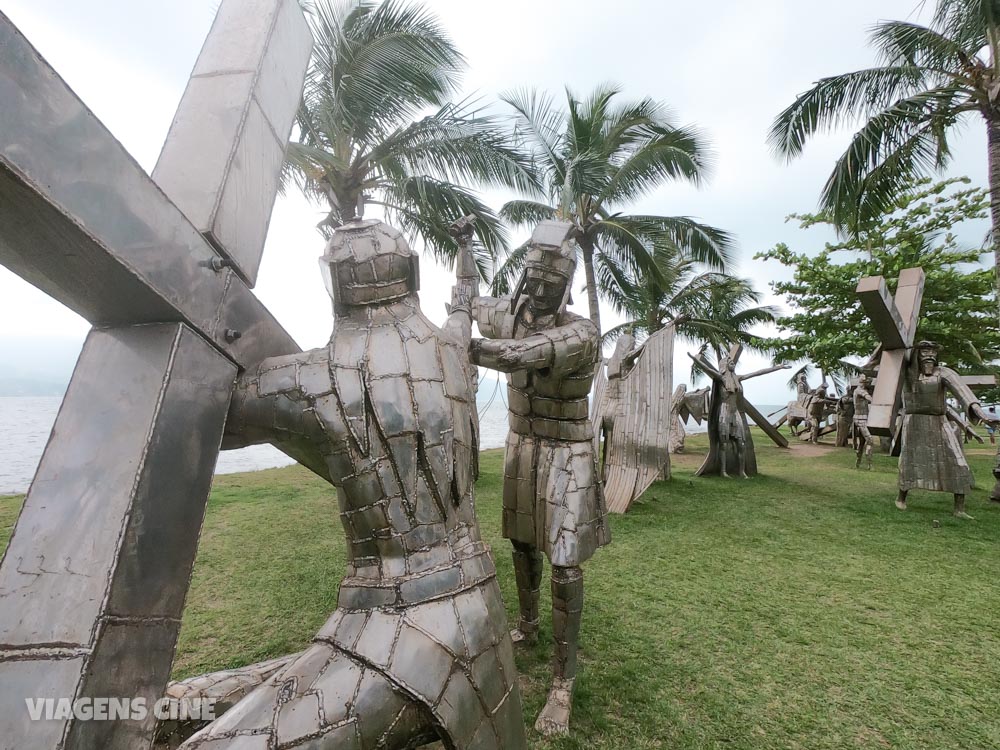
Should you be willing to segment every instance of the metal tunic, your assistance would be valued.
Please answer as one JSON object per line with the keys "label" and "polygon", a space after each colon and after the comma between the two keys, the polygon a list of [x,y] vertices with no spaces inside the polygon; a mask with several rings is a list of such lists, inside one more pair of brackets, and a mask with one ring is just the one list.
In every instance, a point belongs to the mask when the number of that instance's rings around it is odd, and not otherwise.
{"label": "metal tunic", "polygon": [[742,384],[738,378],[727,370],[723,374],[723,389],[718,420],[720,440],[725,441],[730,439],[745,440],[746,434],[745,418],[740,408],[740,402],[743,392]]}
{"label": "metal tunic", "polygon": [[[266,720],[277,699],[276,730],[280,736],[281,714],[298,704],[300,715],[287,721],[323,734],[339,731],[314,704],[349,698],[369,673],[428,709],[449,748],[526,748],[516,669],[492,558],[480,537],[474,513],[473,487],[478,439],[467,353],[460,338],[436,327],[421,313],[415,295],[385,306],[354,308],[338,320],[328,348],[268,360],[242,380],[231,415],[232,431],[252,436],[256,428],[309,451],[318,445],[336,489],[348,547],[348,571],[341,584],[337,610],[314,639],[314,644],[191,742],[193,747],[211,741],[212,734]],[[336,714],[346,725],[365,720],[360,711]],[[280,697],[290,683],[294,701]]]}
{"label": "metal tunic", "polygon": [[522,369],[507,374],[510,431],[506,443],[503,500],[503,537],[543,549],[553,565],[566,567],[580,565],[611,540],[606,508],[599,478],[593,442],[593,430],[589,415],[589,395],[599,355],[599,337],[592,321],[568,312],[531,325],[524,321],[521,308],[512,314],[510,299],[478,297],[472,307],[483,337],[523,340],[551,360],[551,366],[535,369]]}
{"label": "metal tunic", "polygon": [[907,371],[903,391],[903,415],[899,467],[899,488],[903,490],[920,489],[966,495],[974,484],[974,479],[959,440],[949,425],[946,413],[946,397],[950,390],[967,414],[978,400],[955,372],[945,367],[938,367],[931,376],[920,375],[914,363]]}

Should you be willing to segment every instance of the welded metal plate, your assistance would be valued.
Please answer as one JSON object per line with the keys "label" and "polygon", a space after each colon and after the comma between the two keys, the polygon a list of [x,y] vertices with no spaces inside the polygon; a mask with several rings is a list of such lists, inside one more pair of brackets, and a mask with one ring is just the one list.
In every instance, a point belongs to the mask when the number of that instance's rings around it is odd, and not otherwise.
{"label": "welded metal plate", "polygon": [[[0,120],[0,262],[92,322],[111,325],[138,322],[184,321],[242,365],[251,364],[269,356],[297,351],[295,343],[231,270],[213,271],[212,262],[219,255],[5,17],[0,18]],[[226,328],[245,334],[235,342],[227,339]],[[245,335],[252,327],[258,335]]]}
{"label": "welded metal plate", "polygon": [[181,101],[152,177],[210,241],[233,261],[239,273],[251,286],[255,283],[272,208],[280,180],[280,168],[292,123],[301,98],[302,83],[312,46],[312,35],[295,0],[225,0],[221,5]]}
{"label": "welded metal plate", "polygon": [[[40,680],[61,697],[144,697],[152,704],[166,683],[226,414],[238,368],[188,327],[176,323],[93,330],[86,342],[49,441],[0,568],[0,714],[15,710],[19,717],[32,680]],[[114,722],[85,722],[73,730],[80,735],[71,747],[134,748],[136,738],[152,729],[151,721],[131,727]],[[2,738],[14,747],[46,747],[36,732],[45,732],[41,724],[14,724]],[[75,672],[67,677],[66,663],[75,664]],[[100,733],[113,733],[114,742]]]}

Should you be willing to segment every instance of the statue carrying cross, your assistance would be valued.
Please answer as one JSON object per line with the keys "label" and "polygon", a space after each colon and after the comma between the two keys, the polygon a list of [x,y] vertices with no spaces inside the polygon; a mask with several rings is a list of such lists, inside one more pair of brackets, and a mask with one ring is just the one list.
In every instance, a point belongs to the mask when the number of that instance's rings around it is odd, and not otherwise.
{"label": "statue carrying cross", "polygon": [[981,378],[964,379],[952,370],[939,364],[937,343],[925,341],[914,344],[924,284],[924,272],[919,267],[901,271],[895,297],[890,299],[884,277],[864,277],[858,284],[857,293],[883,344],[878,374],[870,401],[867,426],[872,435],[893,436],[900,410],[903,418],[899,428],[899,491],[895,504],[901,510],[906,510],[908,492],[913,489],[949,492],[954,495],[954,516],[970,520],[965,508],[965,498],[974,481],[959,440],[950,424],[946,397],[950,394],[958,401],[970,419],[992,421],[983,410],[971,387]]}

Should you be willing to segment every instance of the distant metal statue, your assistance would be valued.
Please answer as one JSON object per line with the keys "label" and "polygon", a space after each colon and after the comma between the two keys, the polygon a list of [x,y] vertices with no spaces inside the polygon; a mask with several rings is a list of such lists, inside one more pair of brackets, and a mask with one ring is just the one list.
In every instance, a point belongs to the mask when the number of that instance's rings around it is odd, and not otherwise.
{"label": "distant metal statue", "polygon": [[820,385],[812,392],[809,404],[809,438],[811,443],[818,444],[821,436],[836,428],[827,428],[825,421],[834,411],[836,402],[828,397],[825,385]]}
{"label": "distant metal statue", "polygon": [[835,409],[836,421],[836,447],[847,447],[851,442],[853,427],[854,409],[853,386],[849,386],[845,391],[837,400]]}
{"label": "distant metal statue", "polygon": [[600,354],[599,333],[593,322],[567,311],[578,249],[572,238],[574,227],[566,222],[545,221],[538,224],[527,247],[525,267],[512,298],[477,297],[472,308],[484,339],[472,341],[473,363],[507,373],[510,429],[506,443],[503,502],[503,533],[514,545],[513,559],[520,606],[520,623],[512,634],[515,642],[535,642],[539,628],[538,599],[543,569],[542,551],[552,564],[553,636],[555,644],[552,686],[535,726],[542,734],[568,733],[577,663],[577,643],[583,609],[583,577],[581,565],[611,539],[593,445],[593,428],[589,415],[589,396]]}
{"label": "distant metal statue", "polygon": [[872,469],[873,438],[868,428],[868,420],[872,396],[868,389],[868,380],[866,375],[861,374],[853,392],[853,424],[855,435],[857,457],[856,461],[856,468],[860,468],[863,455],[866,459],[868,469]]}
{"label": "distant metal statue", "polygon": [[727,478],[733,470],[743,479],[757,474],[756,456],[747,421],[747,415],[780,447],[788,447],[787,441],[744,396],[742,384],[745,380],[782,369],[787,369],[788,365],[778,365],[741,376],[735,373],[738,360],[742,352],[742,346],[738,344],[720,358],[718,370],[701,355],[688,355],[713,381],[708,429],[710,446],[708,455],[696,474],[700,476],[717,474]]}
{"label": "distant metal statue", "polygon": [[974,484],[973,476],[964,454],[961,443],[949,423],[946,399],[949,394],[954,397],[970,420],[991,422],[975,395],[958,374],[938,362],[938,345],[929,341],[921,341],[916,346],[905,371],[902,396],[903,412],[899,469],[899,492],[895,506],[905,511],[908,492],[913,489],[947,492],[954,494],[954,517],[970,519],[965,507],[965,497]]}
{"label": "distant metal statue", "polygon": [[[603,457],[603,475],[604,493],[609,512],[622,513],[659,478],[668,479],[670,474],[669,449],[671,426],[671,393],[674,328],[672,324],[654,332],[637,348],[631,333],[618,338],[615,350],[607,365],[606,386],[601,390],[601,372],[599,367],[595,397],[595,448]],[[603,436],[603,451],[599,442]]]}
{"label": "distant metal statue", "polygon": [[680,384],[676,388],[671,401],[671,429],[669,438],[670,444],[670,452],[676,454],[683,453],[686,435],[685,422],[690,418],[700,426],[710,412],[710,395],[711,389],[707,387],[688,392],[686,384]]}

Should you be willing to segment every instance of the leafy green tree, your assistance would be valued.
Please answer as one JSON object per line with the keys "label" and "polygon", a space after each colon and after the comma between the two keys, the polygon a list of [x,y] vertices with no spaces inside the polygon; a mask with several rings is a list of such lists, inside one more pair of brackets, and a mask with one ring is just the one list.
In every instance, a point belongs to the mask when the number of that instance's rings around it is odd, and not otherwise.
{"label": "leafy green tree", "polygon": [[[935,340],[942,346],[942,359],[957,369],[982,372],[1000,353],[1000,336],[995,323],[994,271],[981,265],[983,249],[962,247],[952,230],[967,220],[984,220],[990,211],[987,191],[969,187],[967,178],[933,182],[924,178],[901,190],[895,209],[842,243],[827,243],[819,254],[793,251],[782,243],[754,258],[776,261],[794,270],[793,281],[771,282],[773,292],[783,296],[792,313],[778,320],[780,336],[767,342],[779,362],[810,360],[829,374],[843,369],[842,359],[868,356],[879,343],[871,324],[861,308],[855,292],[858,281],[864,276],[883,275],[893,293],[901,269],[919,266],[925,270],[926,282],[917,337]],[[802,228],[834,225],[830,210],[816,214],[793,215]]]}
{"label": "leafy green tree", "polygon": [[606,333],[605,340],[612,340],[627,329],[640,336],[651,334],[672,322],[678,335],[689,341],[700,343],[715,352],[717,357],[732,344],[741,343],[748,348],[759,351],[764,348],[764,340],[753,330],[761,325],[774,324],[777,313],[774,307],[760,305],[761,296],[750,281],[719,272],[701,270],[700,265],[689,258],[660,251],[655,259],[659,270],[658,275],[616,278],[614,285],[604,284],[609,291],[607,296],[614,309],[629,319]]}
{"label": "leafy green tree", "polygon": [[775,119],[769,140],[778,153],[790,159],[800,154],[807,139],[817,132],[859,119],[865,122],[836,164],[824,188],[821,204],[830,221],[841,230],[857,231],[868,222],[876,221],[895,205],[898,195],[914,177],[944,168],[952,160],[949,139],[967,117],[982,117],[987,131],[994,265],[1000,269],[1000,0],[939,0],[930,26],[901,21],[882,21],[873,28],[870,41],[879,50],[880,66],[821,79]]}
{"label": "leafy green tree", "polygon": [[[708,173],[709,150],[694,128],[675,125],[663,105],[650,99],[618,103],[619,87],[604,84],[582,100],[567,90],[565,110],[558,108],[551,97],[532,91],[513,92],[502,97],[515,111],[515,138],[531,154],[544,186],[544,201],[516,200],[505,203],[500,214],[514,226],[532,226],[541,220],[556,218],[576,224],[586,279],[590,318],[600,327],[599,296],[602,290],[601,278],[613,287],[616,278],[625,273],[654,275],[659,272],[653,256],[657,248],[676,251],[721,270],[728,261],[732,242],[727,233],[689,218],[625,213],[627,205],[671,180],[683,179],[700,186]],[[494,289],[499,293],[507,291],[523,257],[515,251],[497,273]]]}
{"label": "leafy green tree", "polygon": [[[315,40],[296,126],[286,159],[286,175],[295,180],[307,195],[329,204],[329,216],[320,226],[324,231],[358,217],[366,202],[383,207],[388,219],[412,234],[418,234],[437,257],[452,257],[456,243],[446,230],[453,220],[475,213],[477,238],[493,255],[505,245],[505,229],[497,216],[467,185],[503,187],[529,192],[538,188],[527,158],[511,145],[509,136],[494,118],[479,115],[470,102],[450,103],[466,61],[426,7],[389,0],[381,3],[318,0],[305,4]],[[432,106],[437,111],[421,117]]]}

